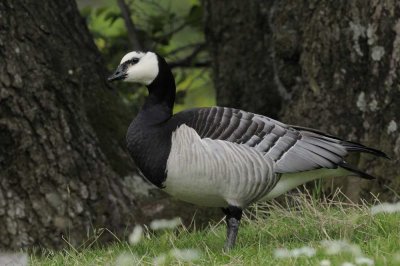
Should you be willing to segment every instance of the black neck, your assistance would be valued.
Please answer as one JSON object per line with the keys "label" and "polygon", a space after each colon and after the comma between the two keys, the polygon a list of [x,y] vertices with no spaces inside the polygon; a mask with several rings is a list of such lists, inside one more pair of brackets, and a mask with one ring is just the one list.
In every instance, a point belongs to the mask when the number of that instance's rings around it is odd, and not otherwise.
{"label": "black neck", "polygon": [[149,94],[140,112],[130,126],[127,135],[128,150],[138,166],[149,181],[161,188],[166,178],[166,165],[171,147],[171,140],[172,130],[169,129],[167,121],[171,121],[172,114],[176,90],[174,78],[168,65],[164,59],[157,55],[158,61],[159,71],[157,76],[152,83],[147,86]]}
{"label": "black neck", "polygon": [[175,98],[176,90],[175,81],[172,73],[166,61],[161,56],[157,55],[158,59],[159,72],[157,76],[153,82],[147,86],[149,94],[142,109],[142,112],[149,113],[153,113],[155,117],[154,118],[158,120],[164,120],[170,118],[172,115]]}

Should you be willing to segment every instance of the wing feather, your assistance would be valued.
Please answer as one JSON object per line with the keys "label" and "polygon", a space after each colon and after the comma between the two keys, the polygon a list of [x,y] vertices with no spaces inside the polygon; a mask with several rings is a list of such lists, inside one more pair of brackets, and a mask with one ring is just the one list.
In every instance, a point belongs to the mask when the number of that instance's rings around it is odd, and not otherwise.
{"label": "wing feather", "polygon": [[289,173],[305,171],[322,168],[336,168],[344,163],[344,157],[350,152],[368,152],[378,156],[386,156],[385,154],[377,150],[353,142],[345,141],[317,130],[294,126],[290,126],[267,117],[231,108],[215,107],[209,108],[202,108],[187,110],[174,116],[177,126],[183,123],[195,129],[201,138],[207,138],[227,141],[247,146],[253,148],[274,160],[276,165],[275,172],[282,173]]}
{"label": "wing feather", "polygon": [[205,120],[205,124],[202,130],[201,131],[200,135],[205,135],[206,132],[216,124],[215,121],[215,120],[219,118],[216,117],[217,110],[216,108],[212,108],[210,112],[208,112],[207,118]]}

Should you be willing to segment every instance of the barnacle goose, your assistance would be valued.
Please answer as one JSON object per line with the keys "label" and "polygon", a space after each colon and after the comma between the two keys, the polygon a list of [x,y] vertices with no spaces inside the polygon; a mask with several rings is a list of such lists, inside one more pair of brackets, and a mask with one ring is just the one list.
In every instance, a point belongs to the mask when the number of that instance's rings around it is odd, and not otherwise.
{"label": "barnacle goose", "polygon": [[154,52],[130,52],[123,57],[120,64],[114,74],[108,78],[109,81],[120,80],[146,85],[149,93],[144,105],[129,127],[126,138],[129,152],[146,178],[152,183],[178,199],[199,205],[221,208],[226,215],[227,231],[225,249],[229,250],[234,246],[243,209],[253,202],[272,199],[300,185],[317,178],[354,175],[369,179],[374,178],[348,164],[343,158],[350,152],[364,152],[383,157],[387,157],[383,152],[352,142],[343,140],[313,129],[287,125],[264,116],[236,109],[223,107],[211,107],[190,109],[173,115],[173,108],[176,91],[175,81],[172,73],[164,58]]}

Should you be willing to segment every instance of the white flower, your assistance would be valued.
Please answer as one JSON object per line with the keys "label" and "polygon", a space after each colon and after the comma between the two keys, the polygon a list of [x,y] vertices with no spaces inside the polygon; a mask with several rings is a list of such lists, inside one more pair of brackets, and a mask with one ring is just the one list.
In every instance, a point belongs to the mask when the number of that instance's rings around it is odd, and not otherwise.
{"label": "white flower", "polygon": [[361,255],[362,253],[360,247],[354,244],[348,243],[347,241],[341,240],[325,240],[321,242],[321,244],[325,249],[326,254],[330,255],[334,255],[339,253],[344,252],[350,253],[354,255]]}
{"label": "white flower", "polygon": [[315,255],[316,254],[316,250],[314,248],[306,246],[302,247],[301,248],[292,250],[292,251],[295,256],[299,256],[303,255],[307,257],[311,257]]}
{"label": "white flower", "polygon": [[171,256],[175,257],[177,260],[184,261],[192,261],[196,260],[200,258],[200,253],[198,250],[194,249],[177,249],[175,248],[170,251]]}
{"label": "white flower", "polygon": [[306,246],[303,247],[290,250],[282,248],[275,249],[274,253],[274,257],[277,258],[285,258],[298,257],[302,256],[311,257],[315,255],[316,254],[316,250],[314,248]]}
{"label": "white flower", "polygon": [[153,259],[153,265],[156,266],[163,265],[165,264],[167,259],[167,255],[163,253]]}
{"label": "white flower", "polygon": [[400,264],[400,252],[398,252],[394,254],[393,257],[394,262],[399,262]]}
{"label": "white flower", "polygon": [[129,236],[129,243],[133,245],[134,245],[140,242],[142,238],[143,234],[143,230],[142,226],[138,225],[136,225],[133,230],[131,234]]}
{"label": "white flower", "polygon": [[400,202],[396,203],[384,203],[371,207],[371,209],[370,210],[372,215],[374,215],[378,213],[389,213],[400,212]]}
{"label": "white flower", "polygon": [[344,262],[340,265],[343,266],[355,266],[353,263],[349,262]]}
{"label": "white flower", "polygon": [[279,248],[274,250],[274,257],[277,258],[287,258],[291,257],[290,251],[286,249],[282,248]]}
{"label": "white flower", "polygon": [[362,265],[373,266],[374,264],[374,260],[371,259],[366,257],[358,257],[355,259],[355,263],[358,265]]}
{"label": "white flower", "polygon": [[125,266],[140,265],[140,259],[136,256],[132,254],[128,253],[122,253],[116,258],[115,265],[118,266]]}
{"label": "white flower", "polygon": [[330,260],[326,259],[320,261],[320,266],[331,266],[331,264]]}
{"label": "white flower", "polygon": [[27,266],[28,264],[28,258],[27,254],[23,253],[1,253],[0,251],[0,265],[10,265]]}
{"label": "white flower", "polygon": [[171,229],[172,229],[182,224],[180,217],[177,217],[170,220],[164,219],[154,220],[150,223],[150,227],[152,230]]}

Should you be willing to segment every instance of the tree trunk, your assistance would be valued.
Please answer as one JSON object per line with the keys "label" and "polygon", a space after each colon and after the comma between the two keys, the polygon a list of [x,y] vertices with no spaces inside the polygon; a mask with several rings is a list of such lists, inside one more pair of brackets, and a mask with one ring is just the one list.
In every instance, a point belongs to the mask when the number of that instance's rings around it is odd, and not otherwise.
{"label": "tree trunk", "polygon": [[[122,238],[136,222],[146,223],[155,218],[170,218],[178,215],[188,223],[192,222],[194,213],[198,225],[216,215],[215,211],[195,208],[191,205],[174,201],[143,181],[126,151],[125,134],[131,120],[134,115],[106,82],[106,70],[84,21],[81,17],[73,0],[48,1],[44,4],[38,1],[18,0],[0,1],[0,249],[15,249],[33,245],[45,247],[58,248],[71,244],[78,245],[88,241],[88,237],[96,237],[107,229]],[[114,237],[105,233],[101,239],[106,240]]]}
{"label": "tree trunk", "polygon": [[[37,1],[22,1],[5,0],[0,3],[0,249],[25,247],[33,244],[48,247],[59,247],[66,244],[62,237],[71,244],[81,243],[96,229],[107,228],[119,234],[140,214],[135,205],[135,201],[132,194],[125,190],[121,180],[111,166],[101,148],[99,139],[119,131],[110,128],[113,124],[107,125],[101,124],[111,120],[103,113],[111,110],[116,105],[117,97],[112,95],[105,81],[106,73],[97,50],[73,1],[49,1],[44,4]],[[120,143],[111,140],[106,143],[102,142],[102,147],[115,144],[113,149],[109,148],[107,154],[127,158]],[[91,127],[89,119],[100,115],[105,117],[103,122],[98,117]],[[103,136],[98,137],[92,128],[103,129]],[[119,171],[128,172],[127,166],[120,166]],[[104,105],[108,105],[108,110],[104,110]]]}
{"label": "tree trunk", "polygon": [[[218,94],[218,103],[242,108],[254,106],[248,110],[274,116],[279,112],[281,121],[315,128],[380,149],[389,154],[394,160],[377,159],[368,155],[354,156],[349,160],[360,168],[378,177],[377,181],[366,181],[355,178],[336,179],[334,183],[342,188],[355,201],[361,196],[366,197],[369,191],[381,194],[381,198],[387,200],[398,200],[398,194],[394,191],[400,191],[400,171],[397,166],[400,158],[400,108],[397,104],[400,99],[400,3],[394,0],[380,1],[375,0],[365,1],[360,0],[352,1],[252,1],[248,7],[242,1],[236,0],[225,2],[206,0],[206,35],[214,60],[214,78]],[[271,94],[274,102],[279,100],[279,110],[275,110],[265,100],[265,109],[258,107],[262,99],[269,98]],[[245,81],[238,86],[231,85],[243,77]],[[255,98],[254,102],[236,104],[237,100],[247,101]],[[238,95],[234,100],[232,94]],[[219,42],[217,36],[222,36]]]}
{"label": "tree trunk", "polygon": [[204,2],[206,26],[205,31],[211,55],[214,75],[214,83],[216,88],[218,105],[238,108],[258,113],[267,113],[272,117],[276,118],[281,106],[281,97],[285,97],[285,91],[279,91],[280,87],[276,86],[273,69],[274,63],[271,52],[272,46],[271,31],[268,22],[268,13],[271,5],[269,1],[214,1],[208,0]]}

